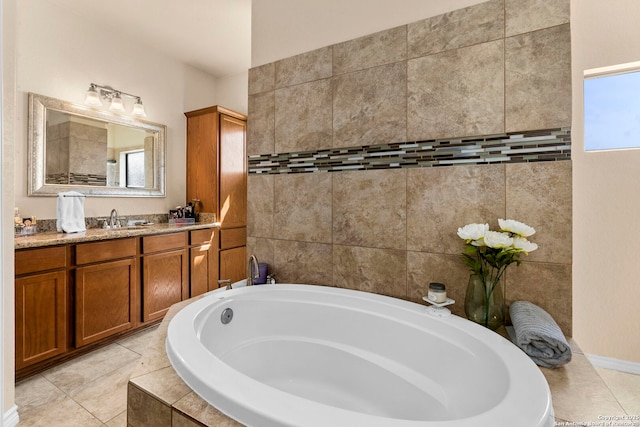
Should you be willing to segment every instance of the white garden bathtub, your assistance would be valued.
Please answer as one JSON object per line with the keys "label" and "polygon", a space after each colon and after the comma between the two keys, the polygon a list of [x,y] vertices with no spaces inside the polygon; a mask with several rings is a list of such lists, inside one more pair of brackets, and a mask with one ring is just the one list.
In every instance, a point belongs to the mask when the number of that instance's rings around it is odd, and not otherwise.
{"label": "white garden bathtub", "polygon": [[[380,295],[329,287],[277,284],[215,291],[185,307],[170,321],[166,346],[172,365],[185,382],[201,397],[227,415],[248,426],[388,427],[530,427],[554,426],[554,421],[549,388],[541,372],[521,350],[497,334],[460,317],[439,318],[429,314],[425,306]],[[231,321],[223,325],[221,317],[229,318],[229,310],[222,314],[226,308],[234,311]]]}

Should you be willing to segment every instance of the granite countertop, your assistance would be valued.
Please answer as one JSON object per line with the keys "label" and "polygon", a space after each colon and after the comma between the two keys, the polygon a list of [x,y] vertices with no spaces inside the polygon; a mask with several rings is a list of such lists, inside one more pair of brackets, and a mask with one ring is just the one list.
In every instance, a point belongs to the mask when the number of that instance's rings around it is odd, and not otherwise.
{"label": "granite countertop", "polygon": [[178,225],[165,223],[160,223],[146,226],[124,227],[116,229],[112,229],[92,228],[80,233],[66,233],[48,232],[22,236],[18,236],[14,238],[14,249],[18,249],[33,248],[64,244],[106,240],[130,237],[160,234],[165,234],[175,232],[220,227],[220,222],[199,222],[187,225],[183,224]]}

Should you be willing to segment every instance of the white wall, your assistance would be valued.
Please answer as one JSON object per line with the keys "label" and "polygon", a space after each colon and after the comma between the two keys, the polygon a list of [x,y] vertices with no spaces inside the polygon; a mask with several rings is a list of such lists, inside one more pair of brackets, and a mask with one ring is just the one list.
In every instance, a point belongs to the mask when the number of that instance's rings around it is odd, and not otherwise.
{"label": "white wall", "polygon": [[251,37],[252,49],[252,67],[261,65],[308,51],[373,33],[486,1],[487,0],[449,0],[445,1],[405,0],[399,1],[377,0],[333,0],[311,1],[289,0],[254,0],[252,4],[252,33]]}
{"label": "white wall", "polygon": [[637,0],[620,0],[613,2],[604,2],[597,0],[573,0],[571,4],[573,95],[573,145],[572,149],[573,167],[574,232],[573,253],[574,336],[585,353],[640,363],[640,306],[640,229],[637,224],[640,216],[640,192],[637,187],[640,180],[640,149],[605,152],[584,153],[583,86],[583,70],[640,60],[640,10]]}
{"label": "white wall", "polygon": [[[1,362],[2,398],[2,414],[0,414],[0,425],[4,421],[10,424],[11,410],[14,404],[14,305],[14,259],[13,236],[13,210],[14,190],[12,185],[14,173],[15,85],[15,43],[14,20],[16,0],[1,0],[2,13],[2,57],[1,62],[2,70],[2,167],[0,180],[1,184],[1,220],[0,229],[2,234],[0,274],[2,275],[2,311],[1,315],[2,323]],[[10,419],[3,419],[6,415]]]}

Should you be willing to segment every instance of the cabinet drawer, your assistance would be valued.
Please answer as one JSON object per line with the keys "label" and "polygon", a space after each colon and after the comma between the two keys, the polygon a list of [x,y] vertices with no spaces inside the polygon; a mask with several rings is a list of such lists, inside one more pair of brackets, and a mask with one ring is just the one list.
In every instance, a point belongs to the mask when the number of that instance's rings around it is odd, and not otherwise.
{"label": "cabinet drawer", "polygon": [[213,240],[215,236],[215,229],[210,228],[208,229],[196,230],[190,231],[190,245],[199,245],[210,244]]}
{"label": "cabinet drawer", "polygon": [[243,228],[228,229],[220,231],[220,250],[225,249],[243,246],[247,245],[246,244],[246,227],[241,227]]}
{"label": "cabinet drawer", "polygon": [[132,257],[136,255],[136,238],[129,238],[127,239],[122,239],[105,241],[88,243],[84,243],[76,245],[76,264],[80,265],[110,260]]}
{"label": "cabinet drawer", "polygon": [[64,268],[66,264],[66,246],[55,246],[45,248],[21,250],[15,252],[15,274],[19,275],[42,271],[50,270],[60,268]]}
{"label": "cabinet drawer", "polygon": [[151,253],[174,249],[180,249],[187,246],[187,235],[186,232],[176,233],[142,237],[142,253]]}

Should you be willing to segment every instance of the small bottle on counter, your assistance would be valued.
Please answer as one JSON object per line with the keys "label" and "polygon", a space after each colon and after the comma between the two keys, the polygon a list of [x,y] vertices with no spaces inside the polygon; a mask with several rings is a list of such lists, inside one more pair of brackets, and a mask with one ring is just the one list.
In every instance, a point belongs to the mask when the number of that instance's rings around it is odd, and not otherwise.
{"label": "small bottle on counter", "polygon": [[429,285],[428,293],[427,297],[429,301],[436,303],[443,303],[447,301],[446,289],[444,284],[435,282],[431,282]]}

